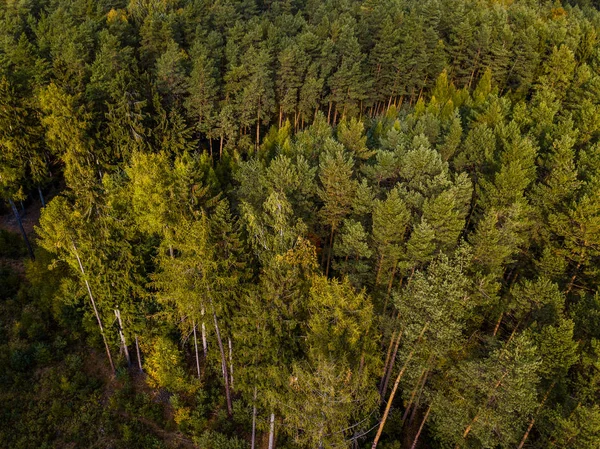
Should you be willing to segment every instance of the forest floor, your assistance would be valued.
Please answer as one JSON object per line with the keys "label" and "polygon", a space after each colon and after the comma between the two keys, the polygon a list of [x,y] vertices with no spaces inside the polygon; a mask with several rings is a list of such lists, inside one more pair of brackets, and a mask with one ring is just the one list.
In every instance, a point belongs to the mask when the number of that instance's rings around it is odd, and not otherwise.
{"label": "forest floor", "polygon": [[[23,227],[30,240],[34,239],[35,235],[34,227],[38,224],[41,211],[41,200],[29,200],[24,206],[24,214],[21,208],[21,204],[17,204],[21,217]],[[7,207],[4,214],[0,215],[0,229],[13,233],[15,239],[23,239],[19,228],[18,223],[11,209]],[[8,266],[21,276],[25,274],[25,264],[26,258],[21,258],[13,259],[4,257],[0,257],[0,264]]]}
{"label": "forest floor", "polygon": [[[41,210],[41,201],[38,199],[28,201],[24,208],[25,212],[24,214],[19,203],[17,206],[21,215],[23,226],[28,236],[31,236],[34,232],[34,226],[38,224]],[[18,226],[18,223],[14,215],[9,208],[4,215],[0,215],[0,228],[16,233],[20,234],[20,230]]]}

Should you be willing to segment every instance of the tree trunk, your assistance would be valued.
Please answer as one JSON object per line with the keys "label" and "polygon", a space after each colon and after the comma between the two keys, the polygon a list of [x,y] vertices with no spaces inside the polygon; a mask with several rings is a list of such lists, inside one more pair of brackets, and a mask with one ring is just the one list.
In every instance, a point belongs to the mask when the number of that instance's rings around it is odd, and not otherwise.
{"label": "tree trunk", "polygon": [[38,185],[37,191],[38,190],[39,195],[42,207],[45,207],[46,205],[42,190],[41,189]]}
{"label": "tree trunk", "polygon": [[228,416],[231,417],[233,413],[229,382],[229,378],[228,374],[227,363],[222,341],[218,324],[216,313],[213,310],[213,316],[216,334],[221,356],[222,372],[224,380],[227,405],[228,412]]}
{"label": "tree trunk", "polygon": [[380,396],[382,401],[384,398],[393,369],[398,350],[402,335],[402,330],[398,335],[396,342],[394,346],[393,354],[390,360],[389,365],[386,366],[386,372],[383,379],[382,378],[382,383],[380,387]]}
{"label": "tree trunk", "polygon": [[469,89],[470,89],[476,72],[478,68],[478,64],[479,58],[481,51],[481,47],[480,47],[477,52],[475,59],[473,63],[473,69],[471,73],[467,87]]}
{"label": "tree trunk", "polygon": [[[385,423],[387,419],[396,393],[401,379],[405,372],[408,365],[410,361],[414,355],[415,349],[413,349],[408,356],[406,360],[397,377],[392,390],[388,399],[384,414],[380,422],[378,430],[373,443],[371,449],[376,449],[377,445],[382,433]],[[424,326],[419,336],[415,345],[416,346],[423,336],[429,325],[428,321]]]}
{"label": "tree trunk", "polygon": [[332,103],[330,100],[329,105],[327,119],[328,126],[330,123],[331,111],[332,107]]}
{"label": "tree trunk", "polygon": [[220,142],[219,153],[220,159],[222,159],[223,149],[224,137],[223,132],[220,137]]}
{"label": "tree trunk", "polygon": [[131,365],[131,361],[126,341],[123,331],[123,327],[121,317],[120,311],[117,307],[114,311],[116,317],[118,322],[118,331],[119,335],[122,345],[123,351],[124,351],[128,366],[129,368]]}
{"label": "tree trunk", "polygon": [[414,349],[409,355],[405,363],[399,373],[394,384],[392,391],[388,399],[382,420],[380,422],[377,434],[372,445],[371,449],[376,449],[378,442],[380,438],[392,404],[400,381],[408,365],[414,354]]}
{"label": "tree trunk", "polygon": [[229,369],[230,375],[230,385],[231,389],[234,389],[233,365],[232,354],[232,343],[231,338],[228,338],[229,356],[229,365],[230,371]]}
{"label": "tree trunk", "polygon": [[194,341],[195,355],[196,361],[197,375],[199,379],[201,376],[200,366],[199,359],[198,346],[197,342],[196,325],[195,321],[193,321],[193,331]]}
{"label": "tree trunk", "polygon": [[252,430],[251,445],[251,449],[255,449],[256,426],[256,419],[257,411],[256,407],[257,393],[257,388],[255,385],[254,389],[253,402],[252,423]]}
{"label": "tree trunk", "polygon": [[493,332],[493,336],[496,336],[501,324],[503,317],[503,313],[501,313],[498,320],[496,324]]}
{"label": "tree trunk", "polygon": [[36,260],[29,240],[22,224],[21,217],[12,199],[9,199],[9,202],[12,209],[14,215],[16,219],[21,233],[25,242],[31,260]]}
{"label": "tree trunk", "polygon": [[411,444],[411,449],[415,449],[418,442],[418,440],[426,422],[430,413],[431,409],[431,405],[430,405],[427,410],[416,435],[412,445]]}
{"label": "tree trunk", "polygon": [[[203,347],[204,358],[206,359],[207,355],[207,344],[206,329],[204,321],[202,321],[201,326],[201,332]],[[202,306],[201,311],[201,315],[204,316],[205,312],[204,306]]]}
{"label": "tree trunk", "polygon": [[543,406],[548,398],[550,393],[554,387],[556,383],[554,380],[545,394],[537,410],[535,416],[531,420],[525,433],[517,449],[522,449],[535,423],[537,414],[540,412]]}
{"label": "tree trunk", "polygon": [[135,338],[136,350],[138,363],[139,371],[142,372],[143,372],[142,364],[141,359],[140,351],[139,346],[138,337],[136,334]]}
{"label": "tree trunk", "polygon": [[388,350],[387,350],[385,362],[379,389],[381,396],[381,391],[382,387],[387,371],[388,364],[391,356],[394,345],[394,343],[396,336],[396,331],[394,331],[390,337],[390,341],[388,345]]}
{"label": "tree trunk", "polygon": [[274,441],[275,421],[275,416],[273,412],[272,412],[270,416],[270,428],[269,432],[268,449],[274,449]]}
{"label": "tree trunk", "polygon": [[74,252],[80,268],[80,270],[84,278],[84,282],[86,286],[93,308],[100,330],[103,340],[110,365],[114,374],[116,372],[115,368],[110,351],[106,338],[101,320],[90,288],[89,283],[85,277],[85,272],[81,261],[76,248],[74,242],[73,245]]}
{"label": "tree trunk", "polygon": [[[486,409],[488,405],[489,405],[491,400],[492,400],[494,392],[496,391],[501,384],[503,380],[509,372],[505,372],[502,376],[497,382],[494,387],[484,406]],[[470,424],[468,425],[463,433],[463,439],[466,439],[468,435],[472,429],[472,427],[478,420],[480,416],[480,412],[478,412],[472,420]]]}
{"label": "tree trunk", "polygon": [[415,397],[417,393],[420,389],[421,382],[427,372],[427,369],[424,369],[417,382],[411,394],[409,401],[402,418],[402,424],[404,424],[411,408]]}
{"label": "tree trunk", "polygon": [[[427,379],[429,375],[429,369],[427,369],[421,383],[415,400],[416,404],[419,404],[420,398],[427,381]],[[409,421],[409,427],[413,423],[416,413],[417,409],[417,405],[415,405],[411,414]],[[430,364],[432,356],[430,356],[430,358],[427,363],[427,367],[432,366]]]}
{"label": "tree trunk", "polygon": [[392,104],[393,96],[394,95],[390,95],[390,97],[388,101],[387,110],[389,110]]}
{"label": "tree trunk", "polygon": [[280,104],[279,113],[279,123],[278,128],[281,128],[283,115],[283,109],[281,105]]}
{"label": "tree trunk", "polygon": [[260,104],[257,113],[256,133],[256,151],[258,151],[259,147],[260,137]]}

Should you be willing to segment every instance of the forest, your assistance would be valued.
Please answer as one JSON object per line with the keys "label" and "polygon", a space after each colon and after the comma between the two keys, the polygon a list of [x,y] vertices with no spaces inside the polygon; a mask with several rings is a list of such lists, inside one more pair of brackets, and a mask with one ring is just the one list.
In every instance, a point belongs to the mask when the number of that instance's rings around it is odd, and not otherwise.
{"label": "forest", "polygon": [[600,3],[592,0],[0,0],[0,448],[395,449],[600,449]]}

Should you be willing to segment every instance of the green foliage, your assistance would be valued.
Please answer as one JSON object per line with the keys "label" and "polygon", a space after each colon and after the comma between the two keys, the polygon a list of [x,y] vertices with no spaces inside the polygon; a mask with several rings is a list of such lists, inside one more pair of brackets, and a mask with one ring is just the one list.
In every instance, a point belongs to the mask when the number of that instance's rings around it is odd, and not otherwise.
{"label": "green foliage", "polygon": [[0,257],[3,257],[11,259],[18,259],[23,257],[27,255],[27,250],[24,244],[22,239],[16,234],[12,232],[2,229],[0,229]]}
{"label": "green foliage", "polygon": [[36,261],[23,263],[24,250],[8,216],[0,220],[0,441],[9,447],[180,447],[233,448],[266,446],[273,415],[275,447],[369,447],[378,423],[379,447],[594,447],[598,446],[600,230],[600,14],[592,2],[429,0],[207,2],[187,0],[110,2],[70,1],[3,2],[0,6],[0,197],[15,204],[27,230],[45,193],[51,196],[35,229]]}

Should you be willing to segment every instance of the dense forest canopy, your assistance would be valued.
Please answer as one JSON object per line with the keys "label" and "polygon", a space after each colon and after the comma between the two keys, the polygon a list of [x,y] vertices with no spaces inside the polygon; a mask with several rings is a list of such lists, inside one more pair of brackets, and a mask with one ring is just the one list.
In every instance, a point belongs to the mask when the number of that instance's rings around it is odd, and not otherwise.
{"label": "dense forest canopy", "polygon": [[[0,230],[0,446],[10,448],[54,447],[251,449],[266,448],[600,448],[600,12],[595,1],[495,0],[5,0],[0,3],[0,194],[6,214],[13,213],[23,235]],[[33,233],[21,224],[25,208],[42,211]]]}

